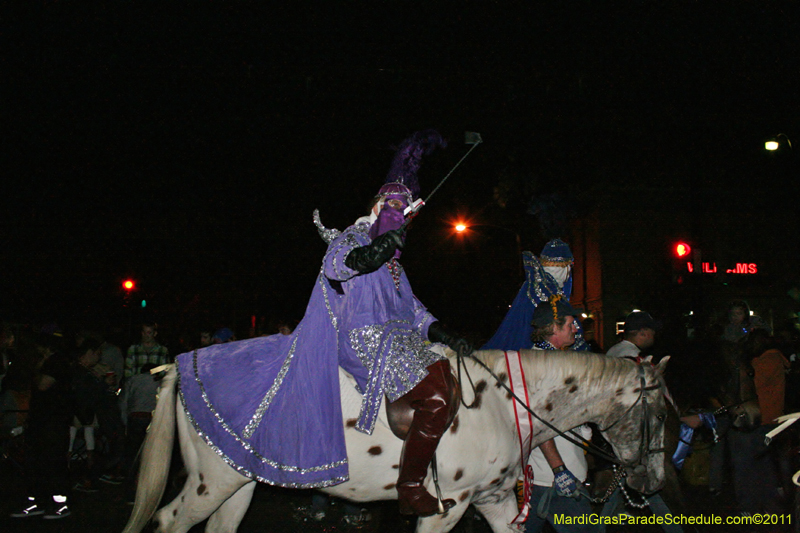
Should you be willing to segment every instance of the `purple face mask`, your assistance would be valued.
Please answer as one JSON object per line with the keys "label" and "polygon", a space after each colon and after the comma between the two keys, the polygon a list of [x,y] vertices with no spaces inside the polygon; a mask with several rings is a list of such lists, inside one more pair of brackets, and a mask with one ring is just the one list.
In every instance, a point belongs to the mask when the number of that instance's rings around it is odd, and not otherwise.
{"label": "purple face mask", "polygon": [[[380,235],[388,231],[400,228],[405,220],[404,211],[408,204],[404,195],[388,195],[384,200],[384,204],[374,223],[370,229],[370,236],[373,240]],[[399,258],[401,253],[398,249],[395,254],[395,258]],[[389,204],[397,204],[399,202],[399,208],[396,208]]]}

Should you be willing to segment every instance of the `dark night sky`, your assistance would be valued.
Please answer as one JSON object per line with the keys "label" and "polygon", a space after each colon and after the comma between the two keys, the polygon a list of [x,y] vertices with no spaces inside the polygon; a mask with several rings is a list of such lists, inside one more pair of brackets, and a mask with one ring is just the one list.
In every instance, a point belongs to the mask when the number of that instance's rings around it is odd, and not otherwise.
{"label": "dark night sky", "polygon": [[[256,312],[300,316],[324,250],[309,219],[318,206],[327,225],[343,227],[353,221],[382,182],[396,143],[415,130],[434,126],[452,141],[449,148],[428,158],[421,177],[425,195],[467,149],[461,142],[464,130],[480,131],[485,141],[421,214],[417,230],[433,236],[452,213],[490,213],[493,188],[504,178],[527,191],[563,191],[565,183],[589,193],[630,188],[721,189],[759,187],[773,194],[797,193],[796,185],[765,174],[764,138],[782,131],[791,137],[797,131],[800,37],[796,5],[781,2],[665,3],[570,2],[563,7],[464,1],[414,7],[405,1],[348,12],[333,3],[281,11],[258,3],[152,2],[107,2],[100,8],[48,2],[4,8],[0,30],[3,43],[2,136],[4,186],[2,224],[3,313],[14,316],[101,314],[118,303],[117,284],[126,274],[141,279],[143,289],[162,309],[185,310],[196,295],[195,307],[214,307],[206,316]],[[496,219],[524,234],[535,224],[520,200]],[[408,252],[430,257],[452,251],[423,237]]]}

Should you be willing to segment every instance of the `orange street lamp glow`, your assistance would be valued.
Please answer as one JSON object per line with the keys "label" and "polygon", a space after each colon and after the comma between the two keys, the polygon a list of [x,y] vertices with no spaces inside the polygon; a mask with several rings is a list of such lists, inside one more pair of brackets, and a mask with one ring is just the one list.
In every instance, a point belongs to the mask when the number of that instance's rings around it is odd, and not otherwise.
{"label": "orange street lamp glow", "polygon": [[459,223],[455,225],[455,230],[460,233],[465,231],[467,229],[467,225],[466,225],[463,223]]}

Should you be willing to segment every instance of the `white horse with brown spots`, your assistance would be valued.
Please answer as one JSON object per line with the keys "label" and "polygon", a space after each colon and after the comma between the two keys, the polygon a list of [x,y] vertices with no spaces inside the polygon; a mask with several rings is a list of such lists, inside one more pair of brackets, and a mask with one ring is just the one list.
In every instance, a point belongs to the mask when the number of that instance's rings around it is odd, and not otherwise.
{"label": "white horse with brown spots", "polygon": [[[627,469],[629,486],[649,494],[661,488],[664,479],[663,422],[666,411],[661,377],[666,361],[656,366],[584,352],[546,352],[533,350],[523,351],[523,365],[532,411],[564,431],[590,421],[607,430],[604,434]],[[520,450],[512,396],[501,384],[509,381],[502,351],[485,351],[474,354],[500,381],[473,360],[463,362],[476,388],[464,385],[464,400],[476,403],[472,409],[461,408],[457,418],[442,439],[437,450],[439,481],[443,497],[456,499],[457,505],[445,514],[418,519],[417,532],[450,532],[471,503],[476,507],[496,533],[507,531],[518,510],[514,486],[521,475]],[[157,408],[144,446],[135,506],[124,533],[139,533],[153,515],[164,492],[176,424],[188,478],[180,494],[154,515],[160,533],[183,533],[208,517],[206,531],[210,533],[235,532],[249,505],[256,483],[224,462],[193,428],[176,394],[176,370],[171,368],[162,382]],[[395,499],[399,457],[403,443],[390,430],[384,409],[371,437],[353,429],[362,401],[350,377],[341,371],[340,379],[350,480],[322,491],[356,502]],[[534,447],[553,437],[556,432],[534,419],[532,442]],[[430,474],[427,487],[434,493]]]}

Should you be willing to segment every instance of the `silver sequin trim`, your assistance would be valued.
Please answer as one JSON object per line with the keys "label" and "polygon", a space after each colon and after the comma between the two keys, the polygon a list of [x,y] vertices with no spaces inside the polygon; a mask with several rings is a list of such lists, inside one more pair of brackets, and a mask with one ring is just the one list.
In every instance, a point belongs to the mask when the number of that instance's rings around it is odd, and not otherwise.
{"label": "silver sequin trim", "polygon": [[421,327],[428,322],[432,322],[437,320],[435,318],[430,312],[426,311],[425,311],[419,320],[418,327],[422,328]]}
{"label": "silver sequin trim", "polygon": [[363,366],[367,369],[371,378],[373,370],[373,363],[380,346],[380,340],[383,329],[382,325],[373,325],[351,330],[349,333],[350,342],[351,346],[356,353]]}
{"label": "silver sequin trim", "polygon": [[362,224],[357,224],[351,227],[354,232],[360,233],[363,237],[368,237],[369,231],[371,227],[369,224],[364,223]]}
{"label": "silver sequin trim", "polygon": [[[220,426],[228,433],[246,450],[253,455],[260,461],[278,470],[284,471],[295,472],[302,474],[332,469],[347,463],[347,458],[326,465],[322,465],[310,468],[301,468],[296,466],[281,464],[266,458],[261,455],[247,442],[241,439],[216,410],[209,399],[203,384],[197,373],[197,350],[193,354],[193,367],[195,379],[201,392],[202,397],[208,409],[216,419]],[[195,428],[198,434],[202,436],[213,450],[229,464],[236,469],[249,477],[258,477],[251,473],[245,473],[247,470],[240,467],[225,455],[213,442],[210,438],[202,432],[186,406],[182,389],[180,395],[184,406],[184,410]]]}
{"label": "silver sequin trim", "polygon": [[313,213],[313,220],[316,227],[320,236],[327,244],[329,244],[334,240],[341,234],[340,230],[333,228],[327,228],[322,224],[318,209],[315,209]]}
{"label": "silver sequin trim", "polygon": [[[426,368],[444,357],[428,349],[423,339],[419,334],[408,329],[409,321],[391,321],[383,325],[372,325],[351,330],[349,336],[351,346],[369,373],[367,383],[373,378],[375,361],[379,355],[387,351],[381,343],[382,338],[391,342],[388,353],[383,381],[383,392],[391,401],[395,401],[419,383],[427,374]],[[379,407],[380,395],[375,401],[376,405],[362,405],[362,414],[366,409]]]}
{"label": "silver sequin trim", "polygon": [[272,385],[262,400],[250,421],[242,432],[242,436],[247,439],[251,438],[261,421],[265,413],[281,386],[287,373],[296,350],[296,346],[300,331],[302,328],[302,323],[297,329],[297,334],[292,343],[289,353],[283,363],[281,368]]}
{"label": "silver sequin trim", "polygon": [[[338,332],[338,323],[337,318],[334,314],[330,304],[328,293],[328,286],[325,280],[324,271],[324,265],[318,277],[318,283],[320,284],[322,291],[326,308],[331,322],[334,328]],[[338,342],[338,334],[337,336],[337,344]]]}
{"label": "silver sequin trim", "polygon": [[[563,294],[563,289],[557,285],[551,277],[545,277],[546,273],[538,259],[534,255],[529,252],[523,252],[523,262],[525,267],[532,267],[530,270],[526,269],[526,274],[528,281],[527,296],[535,305],[542,301],[547,301],[552,296],[558,294]],[[531,294],[531,289],[533,289],[535,296]],[[531,270],[533,273],[532,280],[530,274]]]}
{"label": "silver sequin trim", "polygon": [[[338,254],[334,254],[332,261],[335,274],[343,278],[352,274],[353,270],[346,266],[343,259],[340,265]],[[353,234],[353,231],[346,231],[345,236],[337,245],[339,247],[344,247],[354,249],[362,246]],[[346,258],[347,254],[346,253],[342,259]],[[358,226],[354,229],[360,229]],[[367,233],[365,231],[361,233]]]}

